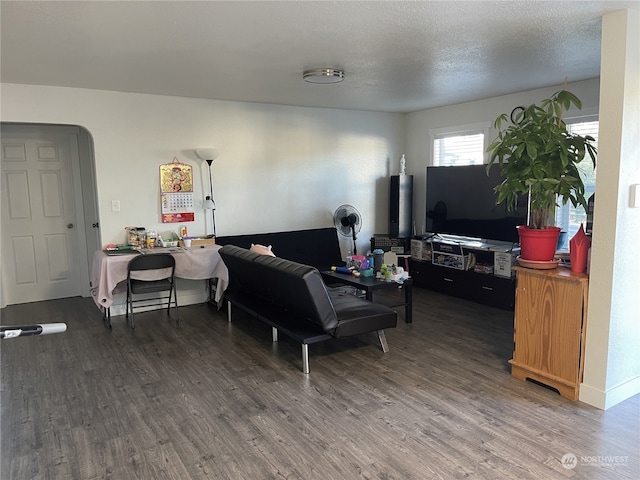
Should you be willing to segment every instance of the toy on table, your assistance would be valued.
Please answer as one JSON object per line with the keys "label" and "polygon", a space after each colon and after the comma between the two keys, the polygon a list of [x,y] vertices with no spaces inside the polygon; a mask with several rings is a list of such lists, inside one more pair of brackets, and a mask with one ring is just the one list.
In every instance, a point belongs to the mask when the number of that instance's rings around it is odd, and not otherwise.
{"label": "toy on table", "polygon": [[356,277],[360,277],[360,272],[356,269],[353,267],[349,267],[333,266],[332,265],[331,270],[337,273],[348,274],[350,274]]}
{"label": "toy on table", "polygon": [[380,271],[376,273],[376,278],[391,282],[392,281],[399,283],[403,283],[409,277],[408,272],[401,267],[393,265],[382,264]]}

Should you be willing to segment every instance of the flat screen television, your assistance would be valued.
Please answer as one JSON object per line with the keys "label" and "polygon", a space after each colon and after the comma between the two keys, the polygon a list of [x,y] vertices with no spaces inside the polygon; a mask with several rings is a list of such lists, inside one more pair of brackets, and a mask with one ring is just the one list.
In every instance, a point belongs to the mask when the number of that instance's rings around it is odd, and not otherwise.
{"label": "flat screen television", "polygon": [[432,233],[440,233],[498,241],[517,243],[519,241],[516,226],[526,224],[526,197],[520,199],[516,210],[508,211],[505,203],[496,204],[497,195],[492,189],[503,181],[499,166],[493,166],[487,176],[485,165],[473,165],[469,166],[427,166],[426,171],[426,231]]}

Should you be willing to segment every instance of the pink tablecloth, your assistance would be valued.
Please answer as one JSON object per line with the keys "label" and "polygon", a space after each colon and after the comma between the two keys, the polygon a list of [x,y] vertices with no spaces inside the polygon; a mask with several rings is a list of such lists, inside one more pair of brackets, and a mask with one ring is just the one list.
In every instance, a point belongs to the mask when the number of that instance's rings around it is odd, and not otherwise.
{"label": "pink tablecloth", "polygon": [[[197,247],[192,247],[183,251],[172,254],[176,260],[176,277],[186,279],[197,280],[218,279],[215,300],[219,302],[228,283],[228,272],[218,252],[221,246],[217,245],[208,245],[203,248]],[[90,283],[91,293],[96,304],[103,308],[109,308],[113,302],[113,294],[122,291],[126,291],[127,265],[134,255],[120,255],[110,256],[102,251],[96,251],[94,255]]]}

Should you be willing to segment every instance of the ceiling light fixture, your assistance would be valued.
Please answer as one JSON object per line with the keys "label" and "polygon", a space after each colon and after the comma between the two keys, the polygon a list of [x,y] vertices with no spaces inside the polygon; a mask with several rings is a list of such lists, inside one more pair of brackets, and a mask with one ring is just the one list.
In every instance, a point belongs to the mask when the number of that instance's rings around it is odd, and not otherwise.
{"label": "ceiling light fixture", "polygon": [[303,78],[306,82],[320,84],[325,84],[338,83],[344,80],[345,75],[343,70],[336,69],[330,68],[316,68],[303,71]]}

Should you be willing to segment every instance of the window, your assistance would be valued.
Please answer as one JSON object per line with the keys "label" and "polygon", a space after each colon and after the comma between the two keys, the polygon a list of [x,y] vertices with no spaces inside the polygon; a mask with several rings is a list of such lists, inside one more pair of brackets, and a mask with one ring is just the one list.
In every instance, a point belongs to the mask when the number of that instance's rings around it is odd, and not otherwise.
{"label": "window", "polygon": [[[574,207],[570,202],[565,205],[561,205],[556,209],[555,222],[556,226],[560,227],[562,231],[566,233],[565,243],[559,247],[562,249],[568,249],[568,242],[575,234],[583,223],[586,230],[586,212],[582,206]],[[596,173],[593,167],[593,161],[587,156],[578,166],[579,172],[585,186],[585,198],[588,200],[591,195],[595,193]],[[589,135],[595,138],[597,147],[599,124],[598,120],[586,121],[582,118],[570,124],[571,120],[567,120],[567,126],[570,133],[578,134],[582,136]]]}
{"label": "window", "polygon": [[485,163],[485,138],[487,137],[489,125],[485,124],[468,125],[431,130],[430,134],[432,141],[432,166],[445,166],[476,165]]}
{"label": "window", "polygon": [[440,166],[465,165],[474,165],[483,163],[484,134],[480,133],[472,134],[449,136],[434,139],[434,166]]}

